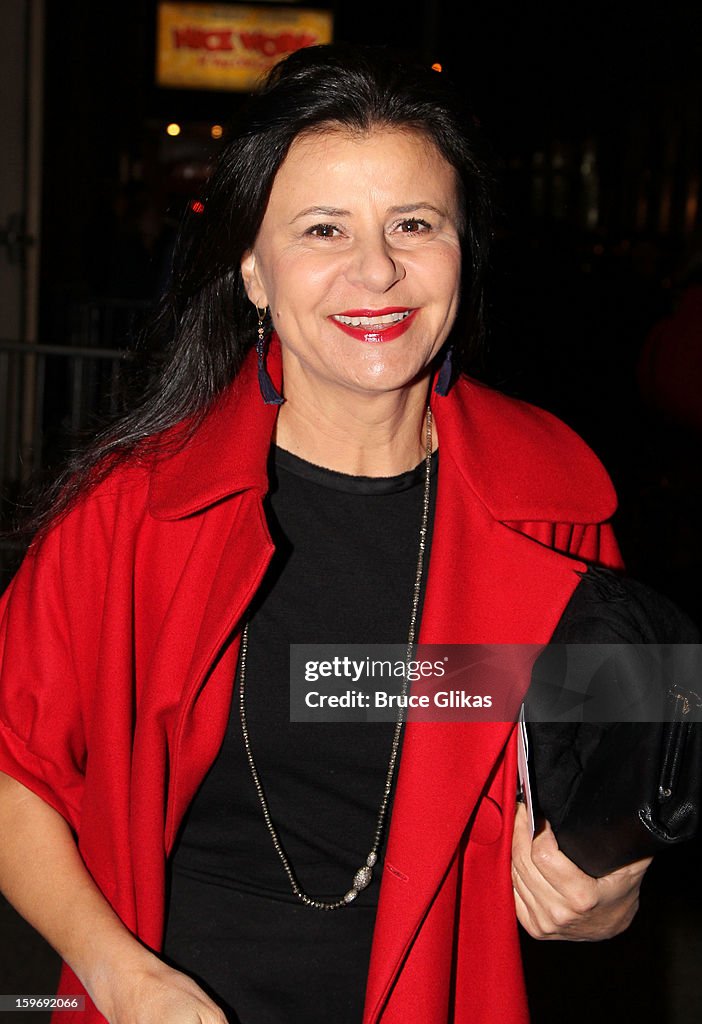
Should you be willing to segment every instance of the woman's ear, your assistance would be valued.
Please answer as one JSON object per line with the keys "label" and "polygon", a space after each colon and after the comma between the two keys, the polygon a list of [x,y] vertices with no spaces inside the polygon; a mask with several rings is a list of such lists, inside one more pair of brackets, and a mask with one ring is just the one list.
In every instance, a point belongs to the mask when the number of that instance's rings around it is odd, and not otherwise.
{"label": "woman's ear", "polygon": [[265,309],[269,305],[265,290],[261,281],[258,271],[257,261],[253,250],[249,250],[245,253],[241,263],[241,269],[242,277],[247,295],[251,302],[259,308]]}

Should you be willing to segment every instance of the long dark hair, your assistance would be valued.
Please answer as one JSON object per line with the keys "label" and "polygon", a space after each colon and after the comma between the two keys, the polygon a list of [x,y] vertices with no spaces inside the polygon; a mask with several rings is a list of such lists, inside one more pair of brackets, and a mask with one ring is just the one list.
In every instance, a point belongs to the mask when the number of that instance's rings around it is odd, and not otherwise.
{"label": "long dark hair", "polygon": [[[121,461],[157,452],[162,444],[184,443],[240,369],[245,354],[255,341],[257,317],[244,289],[239,263],[256,240],[276,173],[297,135],[336,126],[361,133],[380,127],[413,129],[425,135],[457,172],[461,205],[464,276],[459,322],[452,338],[455,368],[459,371],[481,343],[483,331],[483,285],[492,228],[490,171],[479,130],[459,91],[441,73],[391,55],[382,48],[338,44],[301,49],[277,64],[242,109],[203,194],[204,213],[186,216],[175,245],[170,283],[145,334],[147,344],[165,355],[159,369],[131,410],[101,431],[93,441],[72,456],[61,475],[44,493],[29,524],[31,533],[40,532]],[[188,429],[171,431],[179,423]]]}

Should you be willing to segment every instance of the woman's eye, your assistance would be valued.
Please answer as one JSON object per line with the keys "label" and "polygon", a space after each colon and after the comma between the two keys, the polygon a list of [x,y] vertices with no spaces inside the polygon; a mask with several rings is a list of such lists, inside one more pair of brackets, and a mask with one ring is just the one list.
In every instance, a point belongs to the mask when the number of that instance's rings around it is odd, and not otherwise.
{"label": "woman's eye", "polygon": [[425,220],[418,218],[410,218],[401,222],[399,226],[402,233],[410,234],[411,233],[421,233],[431,229],[431,225]]}
{"label": "woman's eye", "polygon": [[307,230],[306,234],[314,237],[325,238],[333,238],[338,231],[338,230],[334,225],[328,224],[319,224],[313,226]]}

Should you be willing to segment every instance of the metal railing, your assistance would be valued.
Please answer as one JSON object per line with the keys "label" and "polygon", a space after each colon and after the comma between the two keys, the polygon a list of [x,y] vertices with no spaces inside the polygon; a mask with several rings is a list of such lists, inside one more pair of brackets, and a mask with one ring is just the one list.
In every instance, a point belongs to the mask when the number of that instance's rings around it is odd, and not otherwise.
{"label": "metal railing", "polygon": [[[116,415],[123,408],[141,362],[131,350],[79,345],[34,344],[0,339],[0,484],[2,499],[0,506],[0,525],[7,529],[17,503],[30,483],[40,478],[46,467],[60,461],[75,435],[85,435],[99,420]],[[10,539],[0,540],[0,588],[17,561],[19,547]]]}
{"label": "metal railing", "polygon": [[134,353],[128,350],[80,346],[33,344],[0,340],[0,481],[4,487],[24,483],[43,468],[47,442],[61,434],[73,435],[88,428],[95,417],[116,414],[123,405],[132,377],[127,368],[134,364]]}
{"label": "metal railing", "polygon": [[101,296],[72,301],[66,307],[60,333],[68,344],[98,348],[120,348],[129,346],[155,304],[150,300]]}

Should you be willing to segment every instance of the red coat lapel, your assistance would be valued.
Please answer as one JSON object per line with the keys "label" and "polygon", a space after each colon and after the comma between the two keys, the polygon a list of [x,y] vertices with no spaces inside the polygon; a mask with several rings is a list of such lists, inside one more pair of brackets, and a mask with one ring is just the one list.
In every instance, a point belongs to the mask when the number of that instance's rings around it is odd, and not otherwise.
{"label": "red coat lapel", "polygon": [[[165,615],[155,647],[151,685],[161,706],[166,706],[165,722],[154,723],[155,730],[165,728],[168,738],[170,769],[166,845],[169,850],[183,815],[200,782],[215,757],[225,730],[236,671],[238,643],[226,644],[244,614],[261,581],[274,550],[261,501],[268,488],[267,462],[277,411],[260,400],[254,354],[246,360],[241,372],[186,445],[157,463],[151,478],[149,509],[154,519],[163,521],[154,531],[152,546],[159,546],[158,558],[169,560],[168,545],[173,545],[171,559],[183,560],[172,602]],[[279,387],[280,380],[279,350],[274,347],[269,365]],[[163,672],[173,673],[174,663],[180,667],[176,686]],[[146,736],[143,742],[148,746],[156,737]],[[188,687],[180,693],[179,686],[186,679]]]}
{"label": "red coat lapel", "polygon": [[[467,486],[452,446],[442,443],[441,406],[437,405],[441,458],[435,522],[428,582],[420,638],[421,643],[546,643],[578,581],[583,563],[559,554],[495,520],[482,501]],[[383,877],[367,993],[367,1006],[371,1021],[383,1003],[422,920],[436,894],[462,836],[488,786],[490,777],[512,732],[512,724],[429,723],[409,722],[406,728]],[[497,808],[489,804],[478,813],[498,817]],[[482,820],[478,824],[489,829],[500,828],[500,822]]]}
{"label": "red coat lapel", "polygon": [[[190,662],[183,677],[189,684],[174,709],[168,729],[171,766],[168,820],[166,826],[166,842],[169,850],[180,821],[195,793],[197,786],[216,756],[226,726],[235,678],[238,643],[226,644],[242,618],[264,575],[273,552],[273,545],[266,526],[259,496],[248,492],[233,499],[216,510],[220,528],[209,531],[209,543],[203,545],[205,558],[190,558],[180,585],[189,596],[190,624],[180,622],[181,632],[173,635],[191,639],[191,645],[183,654]],[[212,665],[212,654],[219,651],[225,651]],[[168,643],[168,634],[172,624],[163,634]],[[211,571],[203,573],[205,565]]]}

